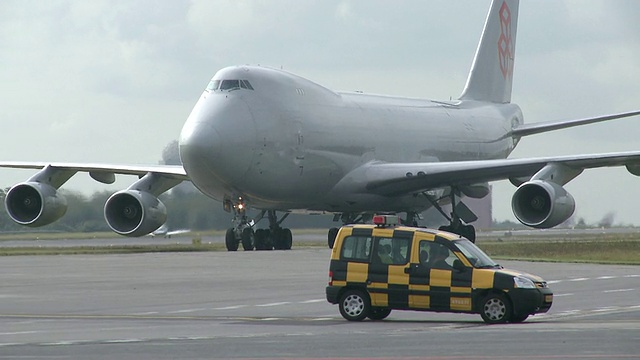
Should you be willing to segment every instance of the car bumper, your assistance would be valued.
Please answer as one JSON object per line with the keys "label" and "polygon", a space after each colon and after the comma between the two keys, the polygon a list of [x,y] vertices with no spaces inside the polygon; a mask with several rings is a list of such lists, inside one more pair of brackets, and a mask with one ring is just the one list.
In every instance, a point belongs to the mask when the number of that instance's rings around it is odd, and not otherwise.
{"label": "car bumper", "polygon": [[326,297],[328,302],[332,304],[337,304],[339,300],[338,298],[341,287],[330,286],[326,286]]}
{"label": "car bumper", "polygon": [[511,298],[514,309],[513,308],[515,314],[529,314],[544,313],[549,310],[553,302],[553,292],[548,288],[537,288],[535,289],[513,289],[509,294]]}

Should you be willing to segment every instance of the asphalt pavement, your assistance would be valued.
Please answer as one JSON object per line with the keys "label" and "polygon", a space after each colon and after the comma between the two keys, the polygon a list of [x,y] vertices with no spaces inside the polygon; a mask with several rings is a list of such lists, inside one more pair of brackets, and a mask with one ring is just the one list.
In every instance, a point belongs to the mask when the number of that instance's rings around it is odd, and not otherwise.
{"label": "asphalt pavement", "polygon": [[502,262],[504,266],[537,274],[548,280],[555,295],[554,305],[548,313],[531,317],[522,324],[485,325],[479,315],[395,311],[384,321],[348,322],[341,317],[336,306],[325,302],[324,291],[328,278],[329,249],[306,248],[287,251],[179,253],[111,255],[17,256],[0,258],[0,359],[213,359],[347,358],[408,359],[639,359],[640,350],[640,266],[624,266],[519,262]]}

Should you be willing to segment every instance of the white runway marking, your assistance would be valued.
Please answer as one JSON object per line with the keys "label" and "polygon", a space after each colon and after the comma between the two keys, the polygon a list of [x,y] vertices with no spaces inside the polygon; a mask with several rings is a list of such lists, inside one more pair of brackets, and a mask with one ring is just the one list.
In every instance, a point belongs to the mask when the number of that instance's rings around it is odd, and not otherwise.
{"label": "white runway marking", "polygon": [[277,303],[274,303],[260,304],[254,306],[261,307],[267,307],[278,306],[282,305],[291,304],[291,302],[275,302]]}
{"label": "white runway marking", "polygon": [[190,309],[178,310],[167,312],[170,314],[188,313],[200,311],[207,310],[203,308],[199,308],[197,309]]}
{"label": "white runway marking", "polygon": [[41,332],[39,331],[21,331],[19,332],[8,332],[0,333],[0,337],[2,335],[15,335],[32,334]]}
{"label": "white runway marking", "polygon": [[229,306],[223,307],[213,308],[213,310],[231,310],[243,308],[247,307],[249,305],[232,305],[234,306]]}
{"label": "white runway marking", "polygon": [[608,290],[603,291],[603,293],[609,293],[624,292],[633,291],[636,289],[630,288],[626,289],[622,289]]}

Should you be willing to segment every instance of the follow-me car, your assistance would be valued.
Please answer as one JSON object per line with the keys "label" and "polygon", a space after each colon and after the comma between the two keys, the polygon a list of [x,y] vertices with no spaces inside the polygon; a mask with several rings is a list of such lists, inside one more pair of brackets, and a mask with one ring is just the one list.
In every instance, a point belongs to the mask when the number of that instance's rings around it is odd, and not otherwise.
{"label": "follow-me car", "polygon": [[350,225],[340,228],[331,256],[328,285],[326,289],[327,300],[333,304],[338,304],[341,315],[347,320],[358,321],[368,318],[378,320],[386,318],[393,309],[444,312],[479,313],[486,323],[522,322],[531,315],[548,311],[553,301],[553,294],[543,279],[537,276],[503,268],[467,239],[451,233],[430,229],[400,226],[398,217],[374,216],[374,225]]}

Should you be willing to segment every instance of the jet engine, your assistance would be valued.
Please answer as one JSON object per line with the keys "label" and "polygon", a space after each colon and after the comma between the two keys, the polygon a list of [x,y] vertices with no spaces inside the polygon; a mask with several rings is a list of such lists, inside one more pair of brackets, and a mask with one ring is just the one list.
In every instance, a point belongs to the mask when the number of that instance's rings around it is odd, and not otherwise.
{"label": "jet engine", "polygon": [[525,225],[536,228],[551,228],[565,221],[573,214],[575,207],[575,202],[573,198],[562,186],[555,183],[539,180],[533,180],[522,184],[515,192],[512,199],[512,209],[517,219]]}
{"label": "jet engine", "polygon": [[38,182],[25,182],[14,186],[6,193],[5,204],[6,210],[13,221],[21,225],[36,227],[47,225],[61,218],[67,212],[67,201],[62,195],[58,194],[55,188],[50,185]]}
{"label": "jet engine", "polygon": [[104,215],[107,223],[113,231],[121,235],[132,237],[142,236],[151,233],[165,223],[167,218],[166,207],[158,198],[151,194],[143,191],[135,190],[124,190],[115,193],[107,200],[104,209]]}

